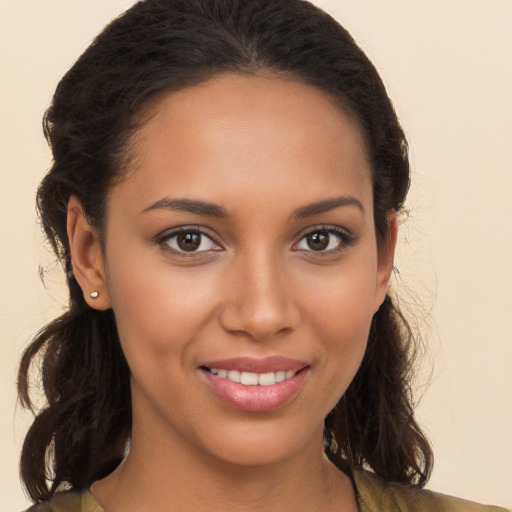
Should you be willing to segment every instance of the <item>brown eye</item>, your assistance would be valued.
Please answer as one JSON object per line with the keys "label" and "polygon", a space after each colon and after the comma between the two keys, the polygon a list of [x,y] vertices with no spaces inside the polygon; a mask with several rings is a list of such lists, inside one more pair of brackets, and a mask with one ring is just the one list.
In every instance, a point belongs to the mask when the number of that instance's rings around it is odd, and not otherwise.
{"label": "brown eye", "polygon": [[328,253],[346,248],[347,247],[354,243],[355,239],[353,236],[340,228],[336,227],[328,228],[321,228],[311,231],[303,236],[294,247],[295,250],[305,251],[307,252]]}
{"label": "brown eye", "polygon": [[194,230],[180,230],[180,231],[168,234],[159,243],[174,252],[181,253],[200,253],[210,251],[217,251],[221,249],[210,237],[200,231]]}
{"label": "brown eye", "polygon": [[190,232],[186,233],[183,233],[177,236],[176,242],[178,246],[181,250],[189,252],[194,251],[198,249],[201,243],[201,234],[196,232]]}
{"label": "brown eye", "polygon": [[322,251],[328,248],[330,240],[333,235],[328,232],[324,231],[316,232],[310,234],[306,236],[306,242],[309,248],[314,251]]}

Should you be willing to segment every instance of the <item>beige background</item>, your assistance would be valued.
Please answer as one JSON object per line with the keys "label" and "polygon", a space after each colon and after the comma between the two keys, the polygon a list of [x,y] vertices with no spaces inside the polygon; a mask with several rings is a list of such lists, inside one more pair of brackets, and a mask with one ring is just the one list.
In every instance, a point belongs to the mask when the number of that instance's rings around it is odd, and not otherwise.
{"label": "beige background", "polygon": [[[409,206],[412,214],[403,229],[397,263],[401,275],[393,285],[406,295],[411,309],[423,316],[420,326],[430,343],[424,378],[433,362],[433,380],[419,407],[419,416],[434,445],[437,464],[429,487],[480,501],[512,506],[512,149],[512,29],[512,0],[317,0],[346,26],[379,68],[410,140],[414,174]],[[19,487],[17,464],[19,448],[30,418],[15,406],[15,368],[22,349],[30,335],[61,310],[65,300],[57,272],[47,274],[46,290],[39,279],[38,265],[48,266],[52,260],[43,248],[35,219],[33,202],[35,189],[50,159],[39,122],[58,80],[101,27],[133,1],[127,0],[0,0],[0,213],[1,217],[0,360],[0,512],[22,510],[27,503]]]}

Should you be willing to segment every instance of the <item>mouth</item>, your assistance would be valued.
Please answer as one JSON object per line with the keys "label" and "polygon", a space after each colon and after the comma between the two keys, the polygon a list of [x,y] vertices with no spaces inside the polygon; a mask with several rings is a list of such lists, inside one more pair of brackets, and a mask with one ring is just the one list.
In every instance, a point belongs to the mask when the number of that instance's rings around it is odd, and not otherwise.
{"label": "mouth", "polygon": [[210,389],[218,399],[232,408],[249,412],[263,412],[277,409],[289,403],[299,394],[305,383],[309,374],[310,366],[305,362],[282,357],[272,357],[267,359],[236,358],[208,363],[199,367]]}

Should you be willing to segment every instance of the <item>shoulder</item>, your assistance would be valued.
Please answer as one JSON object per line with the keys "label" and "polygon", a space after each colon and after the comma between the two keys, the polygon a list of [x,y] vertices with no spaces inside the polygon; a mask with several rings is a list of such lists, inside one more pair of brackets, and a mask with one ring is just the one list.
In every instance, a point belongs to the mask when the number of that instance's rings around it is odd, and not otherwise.
{"label": "shoulder", "polygon": [[470,501],[415,487],[386,482],[370,472],[354,471],[354,479],[362,512],[419,512],[507,512],[504,508],[494,506],[478,504]]}
{"label": "shoulder", "polygon": [[103,510],[89,490],[85,490],[81,492],[77,491],[68,491],[56,493],[48,502],[37,504],[35,504],[24,512],[104,512]]}

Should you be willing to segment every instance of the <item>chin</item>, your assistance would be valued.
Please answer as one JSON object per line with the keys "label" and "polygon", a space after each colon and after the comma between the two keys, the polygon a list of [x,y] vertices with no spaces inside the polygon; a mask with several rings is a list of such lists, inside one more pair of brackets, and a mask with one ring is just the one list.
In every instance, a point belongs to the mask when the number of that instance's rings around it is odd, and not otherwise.
{"label": "chin", "polygon": [[207,452],[213,457],[226,464],[249,467],[276,465],[301,453],[322,453],[323,441],[323,424],[308,432],[294,425],[284,425],[280,422],[260,421],[252,421],[242,422],[234,428],[223,429],[216,435],[215,429],[210,429],[210,435],[200,449]]}

